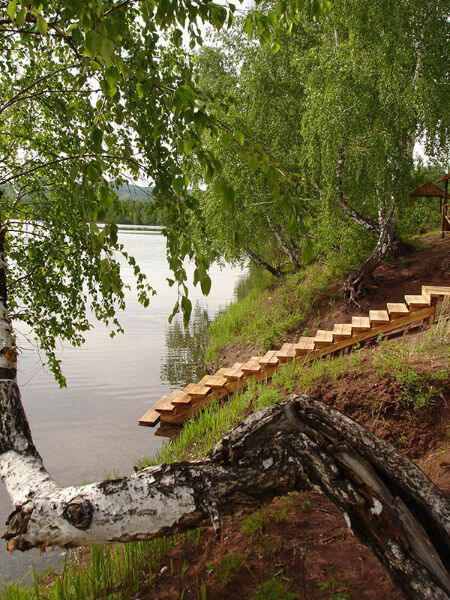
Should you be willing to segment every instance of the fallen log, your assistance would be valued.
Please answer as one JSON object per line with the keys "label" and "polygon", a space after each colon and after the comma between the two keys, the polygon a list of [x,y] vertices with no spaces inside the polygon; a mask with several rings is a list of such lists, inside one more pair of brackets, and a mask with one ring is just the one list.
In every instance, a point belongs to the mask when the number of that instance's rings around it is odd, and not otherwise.
{"label": "fallen log", "polygon": [[15,382],[2,380],[0,384],[0,473],[15,506],[3,534],[10,550],[57,545],[64,547],[119,541],[142,540],[212,523],[218,536],[223,518],[235,517],[260,505],[266,500],[289,491],[311,487],[324,493],[340,508],[352,532],[375,553],[405,597],[417,600],[443,600],[450,595],[449,560],[450,506],[443,494],[419,468],[389,445],[352,420],[325,404],[306,396],[291,396],[286,403],[267,408],[251,415],[220,441],[204,460],[149,467],[129,476],[82,486],[61,488],[50,478],[34,445]]}

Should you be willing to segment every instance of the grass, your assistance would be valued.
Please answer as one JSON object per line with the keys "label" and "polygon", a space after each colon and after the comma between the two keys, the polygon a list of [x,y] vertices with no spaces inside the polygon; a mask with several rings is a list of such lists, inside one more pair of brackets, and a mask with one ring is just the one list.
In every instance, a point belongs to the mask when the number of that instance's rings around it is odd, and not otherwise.
{"label": "grass", "polygon": [[207,572],[212,573],[221,584],[225,585],[230,583],[239,570],[245,565],[244,557],[234,551],[225,556],[216,564],[208,563],[207,566]]}
{"label": "grass", "polygon": [[260,584],[257,588],[256,594],[251,596],[251,600],[296,600],[297,596],[293,594],[286,591],[285,587],[280,581],[273,577]]}
{"label": "grass", "polygon": [[250,345],[262,352],[281,343],[287,333],[301,326],[311,312],[322,304],[326,298],[330,300],[330,287],[342,272],[336,266],[317,264],[308,266],[293,274],[287,275],[274,286],[274,278],[269,278],[264,275],[258,285],[244,298],[230,305],[227,309],[209,328],[210,341],[206,353],[206,360],[210,362],[218,359],[221,350],[230,344],[237,345]]}
{"label": "grass", "polygon": [[265,507],[256,511],[245,518],[242,523],[241,527],[241,531],[246,535],[250,537],[258,533],[262,533],[269,520],[269,512]]}
{"label": "grass", "polygon": [[6,584],[0,595],[1,600],[95,600],[99,599],[116,600],[127,598],[136,592],[144,580],[151,580],[153,573],[159,569],[164,558],[169,550],[186,536],[174,536],[170,538],[159,538],[149,542],[137,542],[120,545],[101,547],[95,546],[91,547],[90,558],[88,562],[82,566],[74,559],[64,564],[63,570],[60,574],[44,578],[37,573],[33,572],[33,585],[29,588],[24,588],[17,584]]}

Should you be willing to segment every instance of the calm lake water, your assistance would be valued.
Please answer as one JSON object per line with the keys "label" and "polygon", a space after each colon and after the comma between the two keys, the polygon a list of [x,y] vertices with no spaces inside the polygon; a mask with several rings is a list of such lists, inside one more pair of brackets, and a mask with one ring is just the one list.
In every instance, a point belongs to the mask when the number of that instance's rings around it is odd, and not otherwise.
{"label": "calm lake water", "polygon": [[[162,445],[163,439],[154,435],[154,429],[139,427],[136,421],[161,395],[194,379],[201,373],[207,325],[235,296],[235,291],[246,275],[240,268],[214,266],[211,270],[212,286],[209,296],[204,299],[199,288],[191,287],[190,296],[194,306],[192,323],[186,332],[178,318],[170,326],[167,320],[177,297],[176,289],[169,287],[166,280],[170,275],[166,259],[165,240],[159,230],[136,230],[121,230],[119,237],[128,252],[134,256],[157,292],[146,309],[139,305],[131,292],[127,292],[127,309],[118,317],[126,333],[110,339],[108,330],[99,324],[87,334],[86,342],[81,348],[61,347],[59,352],[69,387],[61,391],[50,374],[43,369],[38,352],[20,338],[19,382],[26,411],[36,445],[50,474],[61,484],[77,484],[102,478],[108,473],[128,474],[139,457],[152,454]],[[5,550],[6,544],[0,541],[0,580],[14,580],[25,575],[32,563],[39,569],[61,563],[61,550],[54,550],[42,555],[37,551],[21,554],[17,552],[10,556]],[[0,485],[0,520],[5,521],[12,509],[4,488]],[[123,265],[124,282],[132,283],[132,271]]]}

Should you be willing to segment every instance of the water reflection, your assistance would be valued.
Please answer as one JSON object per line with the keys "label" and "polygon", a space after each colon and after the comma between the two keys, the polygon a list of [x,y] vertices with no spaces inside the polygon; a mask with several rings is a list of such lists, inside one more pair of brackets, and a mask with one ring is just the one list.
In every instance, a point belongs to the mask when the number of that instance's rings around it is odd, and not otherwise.
{"label": "water reflection", "polygon": [[185,387],[188,383],[198,381],[205,373],[205,362],[204,357],[208,339],[208,326],[210,322],[208,311],[197,302],[193,309],[189,326],[185,328],[180,319],[172,323],[168,328],[165,336],[166,354],[161,367],[161,380],[169,382],[174,388]]}

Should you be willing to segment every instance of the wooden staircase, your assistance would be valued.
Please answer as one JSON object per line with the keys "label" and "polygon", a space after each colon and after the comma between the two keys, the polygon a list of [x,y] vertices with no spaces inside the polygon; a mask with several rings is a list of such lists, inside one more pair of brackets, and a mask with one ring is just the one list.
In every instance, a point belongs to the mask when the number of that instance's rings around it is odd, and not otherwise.
{"label": "wooden staircase", "polygon": [[450,286],[422,286],[422,295],[405,295],[405,303],[387,303],[386,310],[370,310],[368,316],[352,316],[352,323],[336,323],[332,330],[318,330],[314,337],[301,336],[297,343],[286,343],[278,350],[270,350],[262,357],[254,356],[244,363],[238,362],[229,368],[222,368],[212,375],[206,375],[197,383],[191,383],[182,390],[175,390],[159,399],[139,420],[139,426],[154,426],[161,420],[161,424],[180,425],[201,411],[214,400],[219,400],[234,392],[244,389],[251,380],[259,381],[270,379],[282,363],[295,361],[301,363],[324,357],[365,341],[377,338],[379,335],[401,330],[414,324],[419,325],[424,322],[428,325],[434,322],[437,299],[442,296],[450,296]]}

